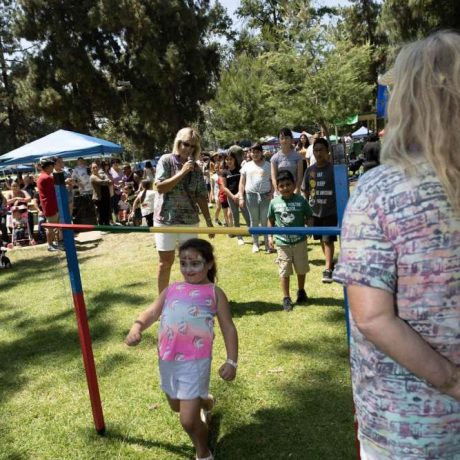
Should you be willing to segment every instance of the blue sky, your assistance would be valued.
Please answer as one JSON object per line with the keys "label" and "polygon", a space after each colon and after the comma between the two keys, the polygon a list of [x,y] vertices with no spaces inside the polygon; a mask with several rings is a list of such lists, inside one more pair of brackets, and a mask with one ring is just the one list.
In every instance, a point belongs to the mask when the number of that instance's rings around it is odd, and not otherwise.
{"label": "blue sky", "polygon": [[[232,14],[240,4],[240,0],[219,0],[222,5],[228,10],[230,14]],[[315,3],[319,5],[330,6],[343,6],[347,4],[349,2],[346,0],[317,0]]]}

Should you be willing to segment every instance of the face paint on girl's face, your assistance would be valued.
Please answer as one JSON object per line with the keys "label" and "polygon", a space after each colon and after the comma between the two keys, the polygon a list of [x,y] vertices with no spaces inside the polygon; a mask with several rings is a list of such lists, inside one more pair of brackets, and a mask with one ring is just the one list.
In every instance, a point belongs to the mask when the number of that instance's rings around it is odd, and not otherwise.
{"label": "face paint on girl's face", "polygon": [[180,259],[180,267],[182,272],[189,273],[197,273],[203,270],[205,264],[205,260],[193,260],[189,261]]}
{"label": "face paint on girl's face", "polygon": [[180,268],[181,272],[184,277],[185,281],[195,284],[205,283],[208,282],[207,275],[209,269],[209,265],[201,255],[201,254],[196,251],[192,249],[188,249],[181,252],[180,255]]}

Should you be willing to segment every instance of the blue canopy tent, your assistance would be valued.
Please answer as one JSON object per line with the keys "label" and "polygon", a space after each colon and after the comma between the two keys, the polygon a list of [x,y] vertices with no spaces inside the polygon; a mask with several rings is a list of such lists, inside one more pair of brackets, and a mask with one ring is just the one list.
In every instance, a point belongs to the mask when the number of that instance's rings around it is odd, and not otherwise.
{"label": "blue canopy tent", "polygon": [[65,130],[59,130],[46,136],[0,156],[0,163],[2,166],[36,162],[42,157],[59,156],[63,158],[92,157],[108,155],[122,152],[122,146],[105,140],[90,136]]}

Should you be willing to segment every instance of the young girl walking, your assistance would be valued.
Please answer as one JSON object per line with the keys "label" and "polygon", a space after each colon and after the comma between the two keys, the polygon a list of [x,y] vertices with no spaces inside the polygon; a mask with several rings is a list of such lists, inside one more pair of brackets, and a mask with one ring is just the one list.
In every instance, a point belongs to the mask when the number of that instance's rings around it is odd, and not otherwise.
{"label": "young girl walking", "polygon": [[161,387],[165,394],[172,410],[180,413],[180,422],[194,444],[197,460],[210,460],[214,458],[208,447],[208,425],[215,400],[208,392],[209,386],[212,353],[214,316],[217,316],[227,352],[227,359],[218,371],[222,379],[232,381],[236,375],[238,351],[238,340],[236,328],[232,320],[228,301],[224,292],[214,284],[217,270],[212,245],[205,240],[194,238],[186,241],[179,247],[180,269],[185,281],[173,283],[163,290],[158,298],[136,320],[125,340],[128,346],[137,345],[141,340],[141,333],[159,319],[158,346]]}

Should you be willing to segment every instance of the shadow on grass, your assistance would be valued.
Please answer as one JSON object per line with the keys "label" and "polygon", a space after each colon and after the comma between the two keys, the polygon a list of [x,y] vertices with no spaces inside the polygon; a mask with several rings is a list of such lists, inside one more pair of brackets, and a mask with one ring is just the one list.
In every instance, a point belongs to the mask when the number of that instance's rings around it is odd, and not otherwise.
{"label": "shadow on grass", "polygon": [[309,263],[310,265],[319,266],[321,267],[325,265],[325,260],[323,259],[309,259]]}
{"label": "shadow on grass", "polygon": [[[30,259],[12,260],[13,268],[6,273],[4,279],[2,279],[1,288],[3,292],[18,285],[24,284],[28,278],[45,277],[44,282],[47,279],[54,280],[58,274],[64,278],[68,277],[66,258],[63,252],[50,254],[48,253],[35,253]],[[87,255],[83,257],[79,257],[79,263],[100,256],[96,255]]]}
{"label": "shadow on grass", "polygon": [[332,311],[328,311],[326,315],[323,319],[324,320],[330,322],[344,322],[345,320],[345,314],[344,310],[330,310]]}
{"label": "shadow on grass", "polygon": [[[285,391],[294,399],[286,407],[280,408],[261,409],[253,414],[253,422],[239,427],[235,430],[221,438],[216,448],[216,453],[219,459],[304,459],[313,460],[334,459],[349,460],[357,458],[353,443],[353,422],[351,402],[351,395],[340,391],[332,384],[323,384],[315,389],[298,388],[286,387]],[[345,406],[347,413],[331,418],[330,413],[337,414],[337,405]]]}
{"label": "shadow on grass", "polygon": [[230,305],[233,317],[240,317],[250,315],[260,315],[281,310],[281,306],[277,304],[265,302],[240,302],[230,301]]}
{"label": "shadow on grass", "polygon": [[[333,337],[322,340],[320,345],[314,341],[308,342],[286,342],[279,345],[280,350],[295,354],[324,358],[329,364],[328,369],[303,371],[298,373],[295,379],[278,383],[274,381],[272,391],[282,397],[284,404],[262,408],[251,414],[251,422],[246,424],[238,424],[238,412],[246,410],[244,405],[229,405],[228,410],[232,412],[230,419],[236,428],[227,427],[226,434],[217,442],[216,453],[219,459],[303,459],[314,460],[333,459],[348,460],[355,459],[357,455],[354,444],[354,435],[352,395],[350,387],[343,384],[343,378],[337,375],[337,365],[344,369],[345,347],[337,347],[337,342]],[[225,410],[222,422],[225,423]]]}
{"label": "shadow on grass", "polygon": [[344,305],[344,301],[342,297],[342,299],[338,299],[334,297],[311,297],[308,304],[309,307],[343,307]]}
{"label": "shadow on grass", "polygon": [[[147,449],[161,449],[176,455],[182,456],[186,459],[194,458],[194,450],[191,443],[189,444],[185,444],[177,445],[169,443],[155,441],[151,439],[146,439],[133,436],[124,436],[122,432],[118,431],[115,427],[115,429],[109,429],[104,436],[107,440],[117,441],[123,444],[128,444],[132,446],[140,446]],[[152,456],[147,458],[153,458]]]}
{"label": "shadow on grass", "polygon": [[[24,370],[30,366],[32,362],[41,360],[47,357],[51,360],[65,359],[66,361],[78,357],[81,353],[78,338],[78,333],[74,325],[68,329],[56,324],[46,327],[40,327],[35,324],[30,324],[23,327],[24,334],[21,338],[5,343],[0,343],[0,373],[1,377],[0,394],[0,399],[4,400],[11,394],[20,391],[27,378],[22,375]],[[90,330],[91,336],[106,337],[112,332],[110,326],[101,322],[92,324]],[[49,317],[41,322],[50,322]]]}
{"label": "shadow on grass", "polygon": [[[337,339],[330,337],[323,337],[321,340],[321,347],[320,349],[314,341],[309,342],[305,341],[305,342],[296,341],[284,342],[278,345],[277,349],[282,352],[299,353],[305,356],[314,355],[315,359],[319,357],[323,358],[326,360],[336,359],[343,360],[348,360],[349,356],[348,349],[342,346],[337,346]],[[346,339],[344,336],[343,340],[345,344]]]}
{"label": "shadow on grass", "polygon": [[120,288],[115,291],[103,291],[96,294],[88,296],[86,301],[88,310],[88,316],[93,319],[96,318],[110,308],[116,303],[125,305],[129,307],[131,306],[137,310],[139,310],[139,305],[146,305],[151,301],[151,297],[136,294],[131,292],[133,291],[125,288],[127,287],[123,284]]}
{"label": "shadow on grass", "polygon": [[75,245],[77,253],[85,252],[96,248],[100,245],[97,243],[76,243]]}

